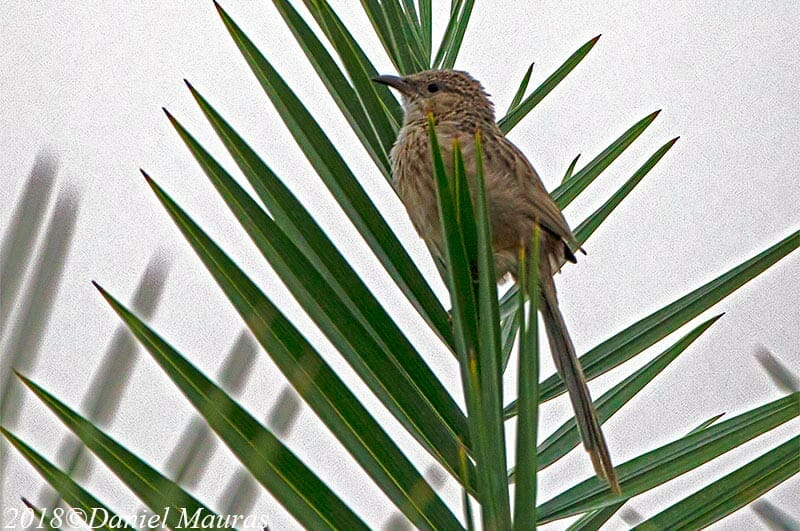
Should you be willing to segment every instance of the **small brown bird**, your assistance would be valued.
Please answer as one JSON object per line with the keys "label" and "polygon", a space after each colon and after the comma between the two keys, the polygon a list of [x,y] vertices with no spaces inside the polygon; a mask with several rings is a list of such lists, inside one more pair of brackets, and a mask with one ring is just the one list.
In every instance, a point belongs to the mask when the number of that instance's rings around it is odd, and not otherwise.
{"label": "small brown bird", "polygon": [[452,173],[452,151],[455,139],[459,141],[467,174],[474,189],[476,162],[474,137],[477,131],[481,133],[486,190],[496,270],[499,280],[509,274],[516,280],[520,250],[529,246],[534,223],[541,226],[539,283],[542,297],[540,306],[556,367],[569,393],[580,434],[598,476],[607,481],[614,492],[619,493],[620,489],[581,366],[559,309],[553,277],[565,260],[576,262],[572,250],[579,246],[562,213],[547,191],[533,167],[520,150],[505,137],[495,120],[493,105],[481,84],[465,72],[449,70],[430,70],[403,77],[379,76],[373,81],[393,87],[401,94],[404,108],[404,122],[391,153],[394,185],[417,231],[439,258],[444,255],[428,131],[428,114],[432,114],[447,170]]}

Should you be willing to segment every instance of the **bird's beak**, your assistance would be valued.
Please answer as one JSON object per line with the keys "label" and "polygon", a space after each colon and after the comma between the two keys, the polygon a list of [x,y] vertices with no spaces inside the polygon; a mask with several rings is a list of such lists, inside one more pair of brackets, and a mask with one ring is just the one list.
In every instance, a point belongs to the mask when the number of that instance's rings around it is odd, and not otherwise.
{"label": "bird's beak", "polygon": [[382,75],[371,79],[371,81],[389,86],[397,90],[403,94],[409,94],[412,90],[412,86],[408,83],[401,77],[390,75]]}

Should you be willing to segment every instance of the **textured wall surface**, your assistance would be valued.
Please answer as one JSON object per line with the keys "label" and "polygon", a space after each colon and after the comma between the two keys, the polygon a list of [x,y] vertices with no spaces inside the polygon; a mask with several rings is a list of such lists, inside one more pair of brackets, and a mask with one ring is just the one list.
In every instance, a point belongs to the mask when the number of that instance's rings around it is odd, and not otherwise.
{"label": "textured wall surface", "polygon": [[[503,113],[530,61],[536,61],[531,85],[536,86],[579,46],[600,32],[604,35],[585,61],[510,134],[538,169],[548,187],[556,186],[573,156],[582,152],[580,168],[635,122],[656,109],[664,109],[654,125],[565,212],[573,227],[601,204],[656,148],[678,134],[680,141],[585,246],[589,254],[558,277],[561,304],[579,353],[799,229],[800,85],[800,9],[795,2],[581,2],[492,0],[479,3],[457,65],[481,79]],[[44,147],[59,160],[58,189],[74,188],[81,198],[75,235],[37,361],[27,374],[76,408],[119,322],[89,283],[93,279],[127,302],[154,253],[171,264],[161,302],[150,322],[204,371],[215,375],[242,328],[237,315],[164,213],[137,170],[144,167],[239,261],[350,381],[352,373],[307,319],[237,225],[159,110],[165,105],[230,168],[234,167],[183,85],[182,78],[189,78],[289,183],[420,347],[428,348],[436,372],[458,385],[458,367],[424,334],[414,331],[414,314],[397,293],[305,161],[231,42],[210,2],[36,2],[4,1],[0,35],[0,227],[6,227],[37,153]],[[800,254],[794,253],[704,315],[727,314],[633,402],[607,423],[605,429],[616,463],[663,444],[717,413],[736,414],[781,396],[753,355],[762,344],[799,375]],[[228,0],[224,4],[312,109],[431,279],[436,272],[395,196],[361,149],[270,2]],[[110,432],[157,467],[165,464],[194,411],[147,354],[140,354]],[[305,407],[285,441],[376,528],[387,521],[393,509]],[[783,441],[799,429],[796,420],[629,504],[646,517]],[[53,458],[65,429],[34,398],[26,395],[15,431]],[[241,400],[258,418],[265,418],[277,399],[284,379],[265,355],[258,356]],[[38,497],[41,478],[12,450],[3,480],[2,507],[20,507],[19,496]],[[221,444],[193,491],[213,508],[221,507],[219,477],[230,477],[236,459]],[[545,499],[591,473],[583,452],[575,452],[541,476],[541,494]],[[133,514],[139,502],[100,464],[86,484],[122,514]],[[636,360],[591,384],[595,396],[672,344],[684,328]],[[361,384],[359,393],[423,468],[429,462]],[[265,493],[252,512],[267,515],[271,529],[295,528],[297,524]],[[798,518],[798,477],[767,494],[768,500]],[[763,526],[747,507],[714,527],[738,531]],[[358,2],[333,2],[357,36],[369,31],[366,17],[347,10]],[[543,409],[544,434],[562,423],[569,406],[561,399]],[[377,40],[363,40],[378,67],[393,73]],[[447,484],[442,492],[457,507],[458,490]],[[610,528],[628,527],[617,516]]]}

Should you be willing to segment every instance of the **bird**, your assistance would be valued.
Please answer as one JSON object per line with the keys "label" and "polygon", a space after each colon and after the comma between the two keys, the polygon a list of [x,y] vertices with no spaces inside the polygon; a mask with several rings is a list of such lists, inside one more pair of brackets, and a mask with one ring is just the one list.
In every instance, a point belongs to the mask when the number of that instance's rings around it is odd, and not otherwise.
{"label": "bird", "polygon": [[541,300],[539,305],[556,368],[566,387],[574,410],[578,430],[597,476],[608,483],[614,494],[622,493],[584,375],[559,305],[553,276],[566,261],[577,262],[573,250],[580,247],[563,214],[548,192],[536,171],[520,149],[506,138],[496,121],[493,103],[480,82],[464,71],[448,69],[434,69],[403,76],[381,75],[371,80],[400,92],[404,114],[403,122],[390,153],[393,186],[404,205],[414,227],[436,258],[444,261],[444,248],[436,195],[436,186],[428,128],[431,117],[447,171],[452,174],[454,144],[459,144],[474,201],[476,164],[476,133],[481,137],[484,178],[495,268],[498,283],[508,277],[517,282],[521,250],[530,256],[530,244],[535,224],[541,228],[538,280]]}

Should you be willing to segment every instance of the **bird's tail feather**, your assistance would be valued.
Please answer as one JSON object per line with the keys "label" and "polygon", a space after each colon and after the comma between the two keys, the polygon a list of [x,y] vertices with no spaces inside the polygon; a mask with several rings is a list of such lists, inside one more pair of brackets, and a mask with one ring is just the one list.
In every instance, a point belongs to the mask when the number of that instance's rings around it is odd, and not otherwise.
{"label": "bird's tail feather", "polygon": [[564,382],[574,409],[577,425],[586,450],[589,454],[595,471],[599,478],[607,481],[614,492],[620,494],[621,490],[613,467],[609,451],[589,392],[582,368],[576,354],[562,315],[559,309],[553,279],[549,276],[542,280],[542,294],[540,307],[552,353],[557,370]]}

